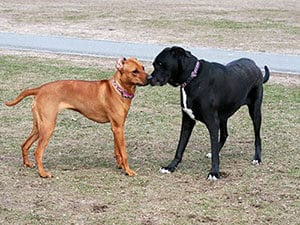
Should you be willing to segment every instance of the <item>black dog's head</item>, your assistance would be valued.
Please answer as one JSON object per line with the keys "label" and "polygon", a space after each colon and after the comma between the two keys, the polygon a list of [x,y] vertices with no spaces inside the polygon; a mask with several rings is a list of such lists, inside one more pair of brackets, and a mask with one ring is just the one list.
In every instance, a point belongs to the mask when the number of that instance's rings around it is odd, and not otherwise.
{"label": "black dog's head", "polygon": [[184,48],[173,46],[175,47],[170,48],[166,48],[161,52],[158,55],[155,59],[153,63],[154,70],[151,75],[150,82],[151,86],[160,86],[164,85],[168,83],[175,87],[180,85],[183,81],[184,83],[183,65],[185,65],[184,61],[192,57],[191,53],[183,49]]}

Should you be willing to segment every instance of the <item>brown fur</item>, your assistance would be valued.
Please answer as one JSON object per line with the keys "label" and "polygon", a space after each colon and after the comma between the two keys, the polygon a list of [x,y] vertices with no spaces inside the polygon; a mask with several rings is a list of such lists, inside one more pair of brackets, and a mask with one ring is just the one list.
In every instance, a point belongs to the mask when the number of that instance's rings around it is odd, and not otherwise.
{"label": "brown fur", "polygon": [[113,79],[119,84],[122,89],[131,94],[135,94],[136,85],[147,85],[147,75],[143,66],[136,59],[130,58],[129,60],[121,59],[116,63],[117,70],[113,77],[109,80],[91,81],[69,80],[64,80],[47,83],[37,88],[25,90],[19,94],[15,100],[4,103],[8,106],[12,106],[17,104],[24,98],[31,95],[34,96],[32,107],[33,121],[33,130],[21,146],[24,165],[28,167],[35,167],[28,159],[28,151],[34,142],[38,141],[34,154],[40,176],[47,178],[52,177],[51,173],[45,171],[42,162],[44,151],[55,129],[58,112],[64,109],[71,109],[77,111],[86,117],[96,122],[101,123],[110,122],[114,138],[114,152],[117,165],[121,168],[130,176],[137,175],[134,171],[129,168],[128,161],[128,157],[126,151],[124,133],[124,125],[132,99],[123,97],[119,91],[112,85]]}

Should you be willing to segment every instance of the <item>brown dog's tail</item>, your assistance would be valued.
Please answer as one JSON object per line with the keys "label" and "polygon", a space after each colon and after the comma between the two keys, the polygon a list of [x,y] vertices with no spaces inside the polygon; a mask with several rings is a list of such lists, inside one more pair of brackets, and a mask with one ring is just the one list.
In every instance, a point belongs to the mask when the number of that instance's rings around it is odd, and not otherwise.
{"label": "brown dog's tail", "polygon": [[36,88],[32,89],[28,89],[23,91],[17,96],[15,100],[11,101],[5,101],[4,103],[8,106],[13,106],[20,102],[23,99],[28,96],[32,95],[36,95],[38,93],[39,89],[40,88]]}
{"label": "brown dog's tail", "polygon": [[265,71],[265,74],[263,78],[263,83],[265,83],[269,80],[270,74],[269,68],[266,66],[264,67]]}

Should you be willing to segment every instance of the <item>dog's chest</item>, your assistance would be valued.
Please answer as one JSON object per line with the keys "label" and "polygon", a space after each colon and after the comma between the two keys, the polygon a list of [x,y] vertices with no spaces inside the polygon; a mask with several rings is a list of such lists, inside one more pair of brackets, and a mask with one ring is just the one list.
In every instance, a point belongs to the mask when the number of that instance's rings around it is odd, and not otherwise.
{"label": "dog's chest", "polygon": [[185,88],[181,88],[181,105],[182,109],[191,119],[195,120],[195,116],[192,109],[192,105],[191,101],[189,101],[188,97],[184,89]]}

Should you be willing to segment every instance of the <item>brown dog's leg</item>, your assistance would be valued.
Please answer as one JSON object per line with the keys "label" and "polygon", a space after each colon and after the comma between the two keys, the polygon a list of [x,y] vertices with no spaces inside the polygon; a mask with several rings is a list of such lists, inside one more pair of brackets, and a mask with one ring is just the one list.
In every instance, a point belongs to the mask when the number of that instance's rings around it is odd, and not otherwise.
{"label": "brown dog's leg", "polygon": [[115,144],[114,151],[115,157],[118,168],[120,168],[124,169],[122,163],[122,159],[120,153],[120,152],[117,146]]}
{"label": "brown dog's leg", "polygon": [[38,132],[37,130],[32,130],[31,134],[29,136],[24,142],[21,146],[22,150],[23,162],[26,167],[34,168],[34,164],[33,163],[29,161],[28,154],[28,152],[31,146],[38,138],[39,137]]}
{"label": "brown dog's leg", "polygon": [[[47,172],[44,170],[42,160],[45,149],[54,131],[56,123],[56,120],[58,112],[58,107],[56,107],[48,103],[47,105],[47,102],[42,104],[40,100],[39,104],[35,104],[32,109],[33,113],[36,117],[36,122],[38,130],[39,137],[38,139],[38,143],[34,153],[35,158],[40,176],[44,178],[50,178],[52,177],[51,173]],[[43,108],[35,107],[38,105],[43,105],[44,107]]]}
{"label": "brown dog's leg", "polygon": [[119,126],[114,124],[112,124],[112,129],[114,136],[115,153],[118,152],[116,153],[120,155],[121,163],[120,167],[121,166],[127,175],[132,176],[136,175],[136,173],[132,170],[129,167],[128,162],[128,158],[125,145],[124,130],[123,126]]}
{"label": "brown dog's leg", "polygon": [[48,123],[43,123],[39,128],[39,139],[37,147],[34,153],[35,158],[40,176],[44,178],[50,178],[52,177],[51,173],[47,172],[44,170],[42,161],[44,152],[47,145],[53,133],[55,127],[55,123],[52,124]]}
{"label": "brown dog's leg", "polygon": [[33,113],[33,127],[31,132],[27,139],[25,140],[21,146],[22,150],[23,162],[26,167],[34,168],[34,164],[29,161],[28,156],[28,152],[33,143],[38,139],[39,135],[38,131],[37,122],[34,112]]}

